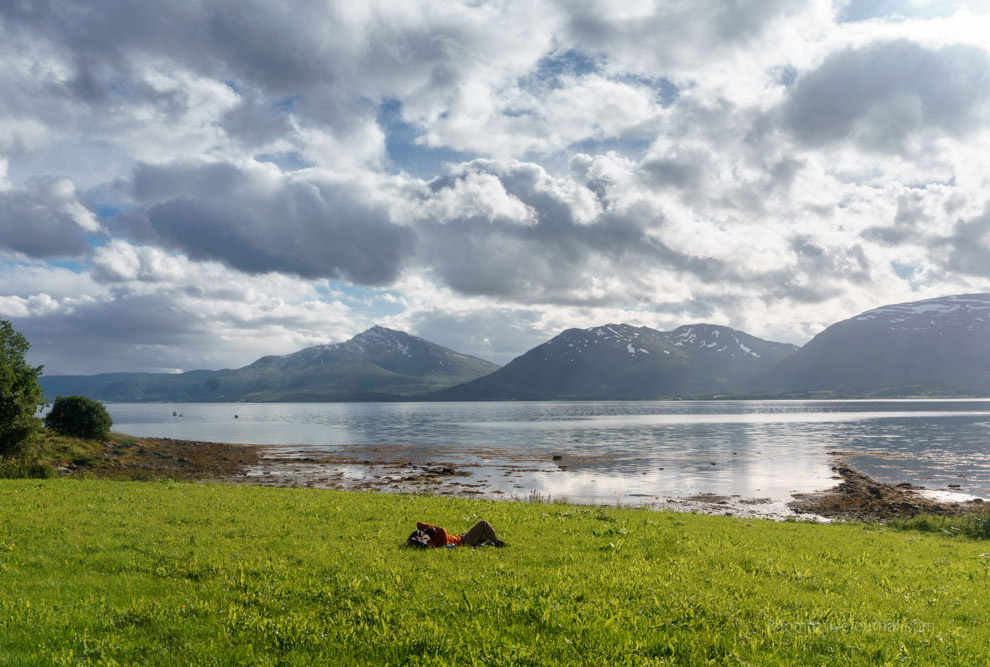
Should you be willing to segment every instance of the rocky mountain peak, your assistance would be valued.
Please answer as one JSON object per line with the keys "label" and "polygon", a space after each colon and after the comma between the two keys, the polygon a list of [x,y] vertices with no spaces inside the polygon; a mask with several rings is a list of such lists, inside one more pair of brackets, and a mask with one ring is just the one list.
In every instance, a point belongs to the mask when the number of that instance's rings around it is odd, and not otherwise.
{"label": "rocky mountain peak", "polygon": [[349,342],[355,345],[363,352],[400,354],[407,357],[411,355],[409,344],[414,338],[407,333],[376,325],[353,337]]}

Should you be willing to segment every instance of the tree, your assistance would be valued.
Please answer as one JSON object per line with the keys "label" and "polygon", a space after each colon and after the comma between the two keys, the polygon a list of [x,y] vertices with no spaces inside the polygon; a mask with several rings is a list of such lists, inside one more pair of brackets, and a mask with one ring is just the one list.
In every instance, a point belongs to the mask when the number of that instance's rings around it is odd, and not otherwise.
{"label": "tree", "polygon": [[42,366],[34,367],[28,364],[25,357],[30,346],[24,336],[14,330],[10,322],[6,320],[0,320],[0,456],[18,454],[24,449],[30,435],[37,429],[36,412],[47,404],[44,398],[38,379],[42,371]]}
{"label": "tree", "polygon": [[61,434],[84,438],[103,439],[107,437],[113,422],[105,407],[99,402],[84,396],[73,395],[71,396],[60,396],[56,398],[51,410],[45,418],[44,422],[46,427]]}

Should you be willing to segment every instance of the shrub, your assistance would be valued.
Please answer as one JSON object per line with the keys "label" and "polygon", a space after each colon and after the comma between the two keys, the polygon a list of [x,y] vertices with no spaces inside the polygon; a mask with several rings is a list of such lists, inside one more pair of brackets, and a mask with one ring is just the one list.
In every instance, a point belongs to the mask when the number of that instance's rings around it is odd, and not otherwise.
{"label": "shrub", "polygon": [[35,478],[44,479],[56,476],[56,470],[49,464],[38,461],[31,461],[21,458],[9,458],[0,461],[0,479],[31,478]]}
{"label": "shrub", "polygon": [[46,427],[61,434],[78,437],[96,439],[103,439],[107,437],[113,422],[110,416],[102,404],[86,397],[74,395],[57,397],[50,411],[44,421]]}
{"label": "shrub", "polygon": [[36,418],[20,418],[0,429],[0,457],[24,457],[29,455],[33,452],[35,444],[32,438],[39,430],[40,420]]}

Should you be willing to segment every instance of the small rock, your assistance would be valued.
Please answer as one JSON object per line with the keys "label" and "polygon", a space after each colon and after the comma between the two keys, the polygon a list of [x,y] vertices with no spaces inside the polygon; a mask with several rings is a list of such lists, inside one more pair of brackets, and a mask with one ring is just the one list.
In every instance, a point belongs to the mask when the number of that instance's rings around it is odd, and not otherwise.
{"label": "small rock", "polygon": [[948,488],[961,488],[961,486],[962,485],[953,483],[951,484],[947,484]]}
{"label": "small rock", "polygon": [[563,460],[563,456],[559,454],[553,454],[552,456],[552,460],[555,461],[559,461]]}

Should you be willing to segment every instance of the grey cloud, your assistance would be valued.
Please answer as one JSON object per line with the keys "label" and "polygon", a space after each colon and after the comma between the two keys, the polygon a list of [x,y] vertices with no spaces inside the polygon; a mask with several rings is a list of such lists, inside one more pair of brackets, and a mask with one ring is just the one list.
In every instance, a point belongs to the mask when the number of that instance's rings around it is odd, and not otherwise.
{"label": "grey cloud", "polygon": [[44,363],[48,374],[76,374],[132,370],[160,370],[202,363],[201,359],[190,361],[204,352],[201,338],[208,337],[208,325],[196,314],[178,309],[174,300],[163,294],[139,295],[121,293],[112,300],[79,304],[73,308],[33,317],[12,319],[12,323],[32,344],[31,356],[35,363]]}
{"label": "grey cloud", "polygon": [[814,146],[849,140],[863,148],[887,152],[904,152],[911,137],[922,131],[934,130],[956,137],[963,137],[986,123],[990,98],[990,57],[984,50],[969,46],[954,46],[933,50],[905,40],[897,40],[833,54],[818,68],[799,77],[780,111],[784,126],[803,144]]}
{"label": "grey cloud", "polygon": [[385,209],[369,202],[369,194],[356,182],[305,181],[279,177],[274,181],[226,163],[206,165],[139,166],[133,177],[135,199],[146,206],[145,214],[126,213],[113,223],[135,239],[152,240],[180,250],[195,260],[217,260],[246,273],[280,272],[309,278],[326,277],[347,279],[357,283],[377,285],[394,281],[415,243],[410,229],[390,223]]}
{"label": "grey cloud", "polygon": [[653,184],[659,187],[670,186],[681,189],[695,189],[700,183],[704,176],[704,161],[696,158],[701,157],[693,154],[690,159],[665,157],[653,159],[643,163],[641,168],[649,177]]}
{"label": "grey cloud", "polygon": [[635,280],[637,273],[660,267],[686,272],[710,280],[732,277],[734,272],[722,261],[675,251],[646,232],[662,223],[655,211],[635,206],[620,214],[605,212],[588,223],[578,222],[571,204],[556,191],[541,184],[542,172],[536,165],[478,160],[467,165],[463,173],[434,184],[435,189],[454,187],[457,179],[475,170],[496,175],[506,192],[525,204],[536,216],[535,224],[522,224],[517,220],[470,216],[455,217],[438,223],[426,222],[420,226],[420,261],[426,263],[451,287],[464,294],[497,296],[525,303],[553,302],[590,304],[596,300],[615,302],[615,293],[592,298],[588,293],[603,263],[616,273]]}
{"label": "grey cloud", "polygon": [[266,354],[288,353],[305,345],[291,342],[296,338],[287,332],[312,332],[324,336],[340,326],[338,322],[326,321],[314,332],[314,320],[307,316],[306,304],[296,304],[278,316],[252,309],[247,311],[231,306],[243,302],[244,297],[233,292],[226,299],[224,287],[207,286],[206,302],[190,303],[186,289],[163,286],[148,292],[145,286],[133,291],[126,286],[119,286],[99,298],[63,305],[57,309],[28,317],[10,317],[14,327],[28,338],[32,346],[30,355],[33,363],[44,364],[46,374],[80,374],[141,371],[158,372],[181,369],[241,367]]}
{"label": "grey cloud", "polygon": [[172,0],[162,3],[132,2],[128,0],[37,0],[0,3],[0,29],[6,39],[44,42],[63,56],[74,71],[66,80],[49,82],[50,94],[106,109],[148,102],[170,113],[187,109],[189,101],[179,96],[157,93],[143,82],[144,70],[150,62],[162,61],[228,84],[241,95],[240,104],[220,121],[227,132],[245,142],[263,143],[285,130],[287,112],[344,133],[376,116],[378,100],[406,91],[432,96],[457,84],[465,75],[480,40],[494,41],[474,19],[464,20],[465,12],[433,12],[426,8],[400,15],[372,11],[360,29],[354,29],[341,8],[332,3],[281,4],[255,0]]}
{"label": "grey cloud", "polygon": [[930,245],[937,262],[946,270],[974,276],[990,277],[990,215],[990,202],[982,214],[969,220],[958,220],[950,237],[933,240]]}
{"label": "grey cloud", "polygon": [[26,188],[6,192],[0,191],[0,246],[36,258],[67,257],[83,255],[90,249],[84,233],[64,206],[75,202],[75,198],[61,190],[58,179],[40,179],[33,182]]}
{"label": "grey cloud", "polygon": [[788,244],[795,257],[794,265],[785,268],[773,270],[759,275],[750,281],[750,287],[759,288],[763,300],[768,304],[776,303],[783,299],[802,304],[817,304],[844,293],[850,284],[865,286],[872,281],[872,265],[869,257],[861,245],[825,245],[813,236],[802,234],[797,234],[789,238]]}
{"label": "grey cloud", "polygon": [[713,53],[738,46],[761,36],[775,19],[804,10],[801,4],[785,0],[768,0],[756,3],[733,0],[699,0],[656,3],[654,10],[645,16],[633,18],[613,18],[603,11],[601,4],[592,0],[560,0],[558,4],[566,16],[567,34],[574,43],[586,49],[616,53],[625,50],[633,51],[666,67],[674,67],[710,57]]}
{"label": "grey cloud", "polygon": [[870,263],[862,247],[857,244],[850,246],[828,248],[823,246],[811,237],[800,235],[791,239],[790,246],[799,258],[799,264],[805,273],[810,276],[830,276],[843,275],[849,280],[856,282],[863,282],[869,279]]}
{"label": "grey cloud", "polygon": [[221,123],[228,134],[248,145],[264,145],[290,134],[292,130],[292,124],[288,115],[271,104],[259,90],[248,93],[242,92],[241,99],[235,107],[224,114]]}
{"label": "grey cloud", "polygon": [[862,232],[862,236],[867,239],[877,241],[885,245],[895,246],[919,239],[919,224],[927,219],[924,209],[924,197],[919,193],[910,193],[898,196],[898,205],[893,221],[893,225],[880,225],[869,227]]}

